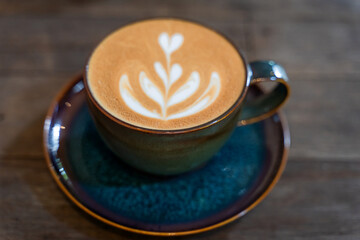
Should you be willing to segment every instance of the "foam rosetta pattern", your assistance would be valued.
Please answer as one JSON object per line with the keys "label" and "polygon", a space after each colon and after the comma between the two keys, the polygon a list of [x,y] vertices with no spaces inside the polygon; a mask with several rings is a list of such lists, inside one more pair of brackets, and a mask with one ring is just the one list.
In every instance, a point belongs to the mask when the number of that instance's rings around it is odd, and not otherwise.
{"label": "foam rosetta pattern", "polygon": [[180,49],[184,42],[184,38],[182,34],[176,33],[170,36],[165,31],[158,36],[158,43],[164,53],[166,60],[165,66],[159,61],[155,61],[153,65],[155,72],[163,84],[163,88],[158,87],[151,78],[147,75],[145,71],[140,71],[138,80],[143,93],[149,98],[160,106],[161,111],[146,108],[136,96],[131,85],[131,81],[127,74],[122,74],[119,81],[119,89],[121,97],[127,106],[133,111],[143,116],[163,120],[177,119],[195,114],[207,108],[218,98],[221,87],[221,80],[219,74],[215,71],[211,72],[209,84],[200,96],[194,101],[178,111],[174,113],[169,114],[168,109],[173,106],[187,100],[197,92],[201,83],[201,79],[200,74],[196,71],[192,71],[183,84],[170,94],[170,90],[175,82],[183,76],[183,69],[181,65],[172,61],[172,53],[176,51],[182,51]]}

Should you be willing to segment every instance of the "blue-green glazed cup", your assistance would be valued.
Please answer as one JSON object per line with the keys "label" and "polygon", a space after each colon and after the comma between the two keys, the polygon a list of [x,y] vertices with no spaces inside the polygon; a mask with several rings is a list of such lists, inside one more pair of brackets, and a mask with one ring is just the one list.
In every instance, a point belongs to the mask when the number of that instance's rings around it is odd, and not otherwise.
{"label": "blue-green glazed cup", "polygon": [[[96,101],[89,88],[87,77],[88,65],[84,72],[84,84],[87,95],[90,112],[101,137],[107,145],[121,160],[138,169],[149,173],[161,175],[174,175],[184,173],[195,169],[205,164],[226,142],[235,128],[235,127],[262,120],[274,114],[287,99],[290,92],[287,75],[282,67],[273,61],[258,61],[248,64],[243,55],[239,52],[243,60],[244,66],[238,66],[246,69],[246,80],[242,92],[239,93],[239,97],[231,107],[221,115],[204,124],[186,129],[166,130],[147,129],[130,124],[115,117],[108,112]],[[246,96],[250,86],[260,82],[276,82],[277,86],[271,91],[256,99],[248,100]]]}

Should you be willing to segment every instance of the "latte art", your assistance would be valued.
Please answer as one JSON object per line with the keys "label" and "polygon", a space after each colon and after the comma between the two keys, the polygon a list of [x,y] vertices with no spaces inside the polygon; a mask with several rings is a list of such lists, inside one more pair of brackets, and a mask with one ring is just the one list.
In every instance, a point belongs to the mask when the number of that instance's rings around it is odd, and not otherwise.
{"label": "latte art", "polygon": [[199,74],[197,71],[193,71],[183,85],[176,90],[170,97],[169,90],[172,86],[182,75],[182,68],[180,64],[176,63],[172,64],[171,58],[171,54],[179,48],[180,48],[184,40],[183,36],[181,34],[177,33],[169,37],[168,33],[163,32],[159,36],[158,41],[166,57],[166,70],[159,61],[154,63],[154,68],[158,76],[162,81],[165,88],[165,92],[162,92],[151,79],[149,79],[145,72],[141,71],[139,75],[139,79],[140,85],[143,91],[149,98],[158,103],[161,108],[161,112],[157,112],[156,110],[151,111],[142,105],[141,103],[134,95],[127,75],[123,74],[120,79],[119,84],[120,93],[127,106],[137,113],[142,115],[148,117],[164,120],[180,118],[195,114],[206,108],[214,102],[219,95],[221,84],[219,74],[216,72],[212,72],[210,81],[208,86],[204,93],[190,105],[173,114],[168,114],[167,109],[173,105],[183,102],[194,94],[199,88],[201,79]]}
{"label": "latte art", "polygon": [[122,121],[133,125],[150,129],[168,130],[190,128],[212,121],[226,112],[238,99],[245,85],[246,70],[243,60],[234,47],[221,35],[201,25],[181,20],[167,19],[155,19],[134,23],[119,29],[104,39],[98,46],[90,57],[87,73],[87,81],[91,94],[95,100],[106,112]]}

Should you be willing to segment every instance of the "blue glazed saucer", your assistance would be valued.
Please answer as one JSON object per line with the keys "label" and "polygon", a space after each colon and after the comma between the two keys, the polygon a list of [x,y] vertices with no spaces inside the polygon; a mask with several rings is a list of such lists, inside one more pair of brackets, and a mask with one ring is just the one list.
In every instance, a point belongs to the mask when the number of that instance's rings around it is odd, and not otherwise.
{"label": "blue glazed saucer", "polygon": [[[258,204],[267,195],[277,182],[285,166],[290,142],[288,127],[281,115],[277,114],[261,122],[237,128],[228,142],[205,167],[192,172],[172,177],[160,177],[137,171],[123,163],[104,145],[97,132],[88,111],[82,77],[78,77],[63,89],[50,108],[44,126],[44,148],[48,166],[56,182],[69,199],[84,211],[97,219],[115,227],[138,233],[153,235],[183,235],[197,233],[210,230],[230,222],[244,215]],[[256,97],[261,91],[257,88],[252,88],[250,96]]]}

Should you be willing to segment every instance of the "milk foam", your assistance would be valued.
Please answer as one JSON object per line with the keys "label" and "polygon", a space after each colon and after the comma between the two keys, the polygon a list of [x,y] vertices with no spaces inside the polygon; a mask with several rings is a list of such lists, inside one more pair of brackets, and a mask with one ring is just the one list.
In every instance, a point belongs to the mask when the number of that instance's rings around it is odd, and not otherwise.
{"label": "milk foam", "polygon": [[146,74],[143,70],[139,74],[139,82],[144,94],[157,103],[161,107],[161,112],[157,112],[156,109],[152,110],[145,108],[132,92],[131,84],[127,75],[123,74],[120,79],[119,84],[120,95],[129,108],[141,115],[148,117],[164,120],[186,117],[197,113],[205,109],[213,103],[219,95],[221,84],[219,75],[216,71],[211,73],[211,79],[207,88],[201,96],[192,104],[182,109],[178,112],[173,114],[168,114],[167,109],[173,105],[183,102],[194,94],[198,89],[201,81],[199,73],[195,71],[192,72],[185,83],[180,87],[171,95],[169,95],[169,90],[173,84],[182,76],[182,68],[180,64],[176,63],[172,64],[171,58],[171,54],[180,48],[184,41],[183,35],[179,33],[176,33],[169,37],[168,33],[164,32],[158,36],[158,42],[166,57],[167,64],[165,69],[162,64],[158,61],[153,64],[158,77],[162,79],[164,86],[166,92],[162,92]]}
{"label": "milk foam", "polygon": [[107,112],[120,120],[136,126],[152,129],[166,130],[191,128],[213,120],[223,114],[236,102],[244,88],[246,80],[246,70],[244,62],[232,44],[219,34],[201,25],[181,20],[171,19],[153,19],[139,22],[125,26],[111,34],[102,41],[94,51],[90,58],[87,70],[87,80],[90,91],[97,103]]}

